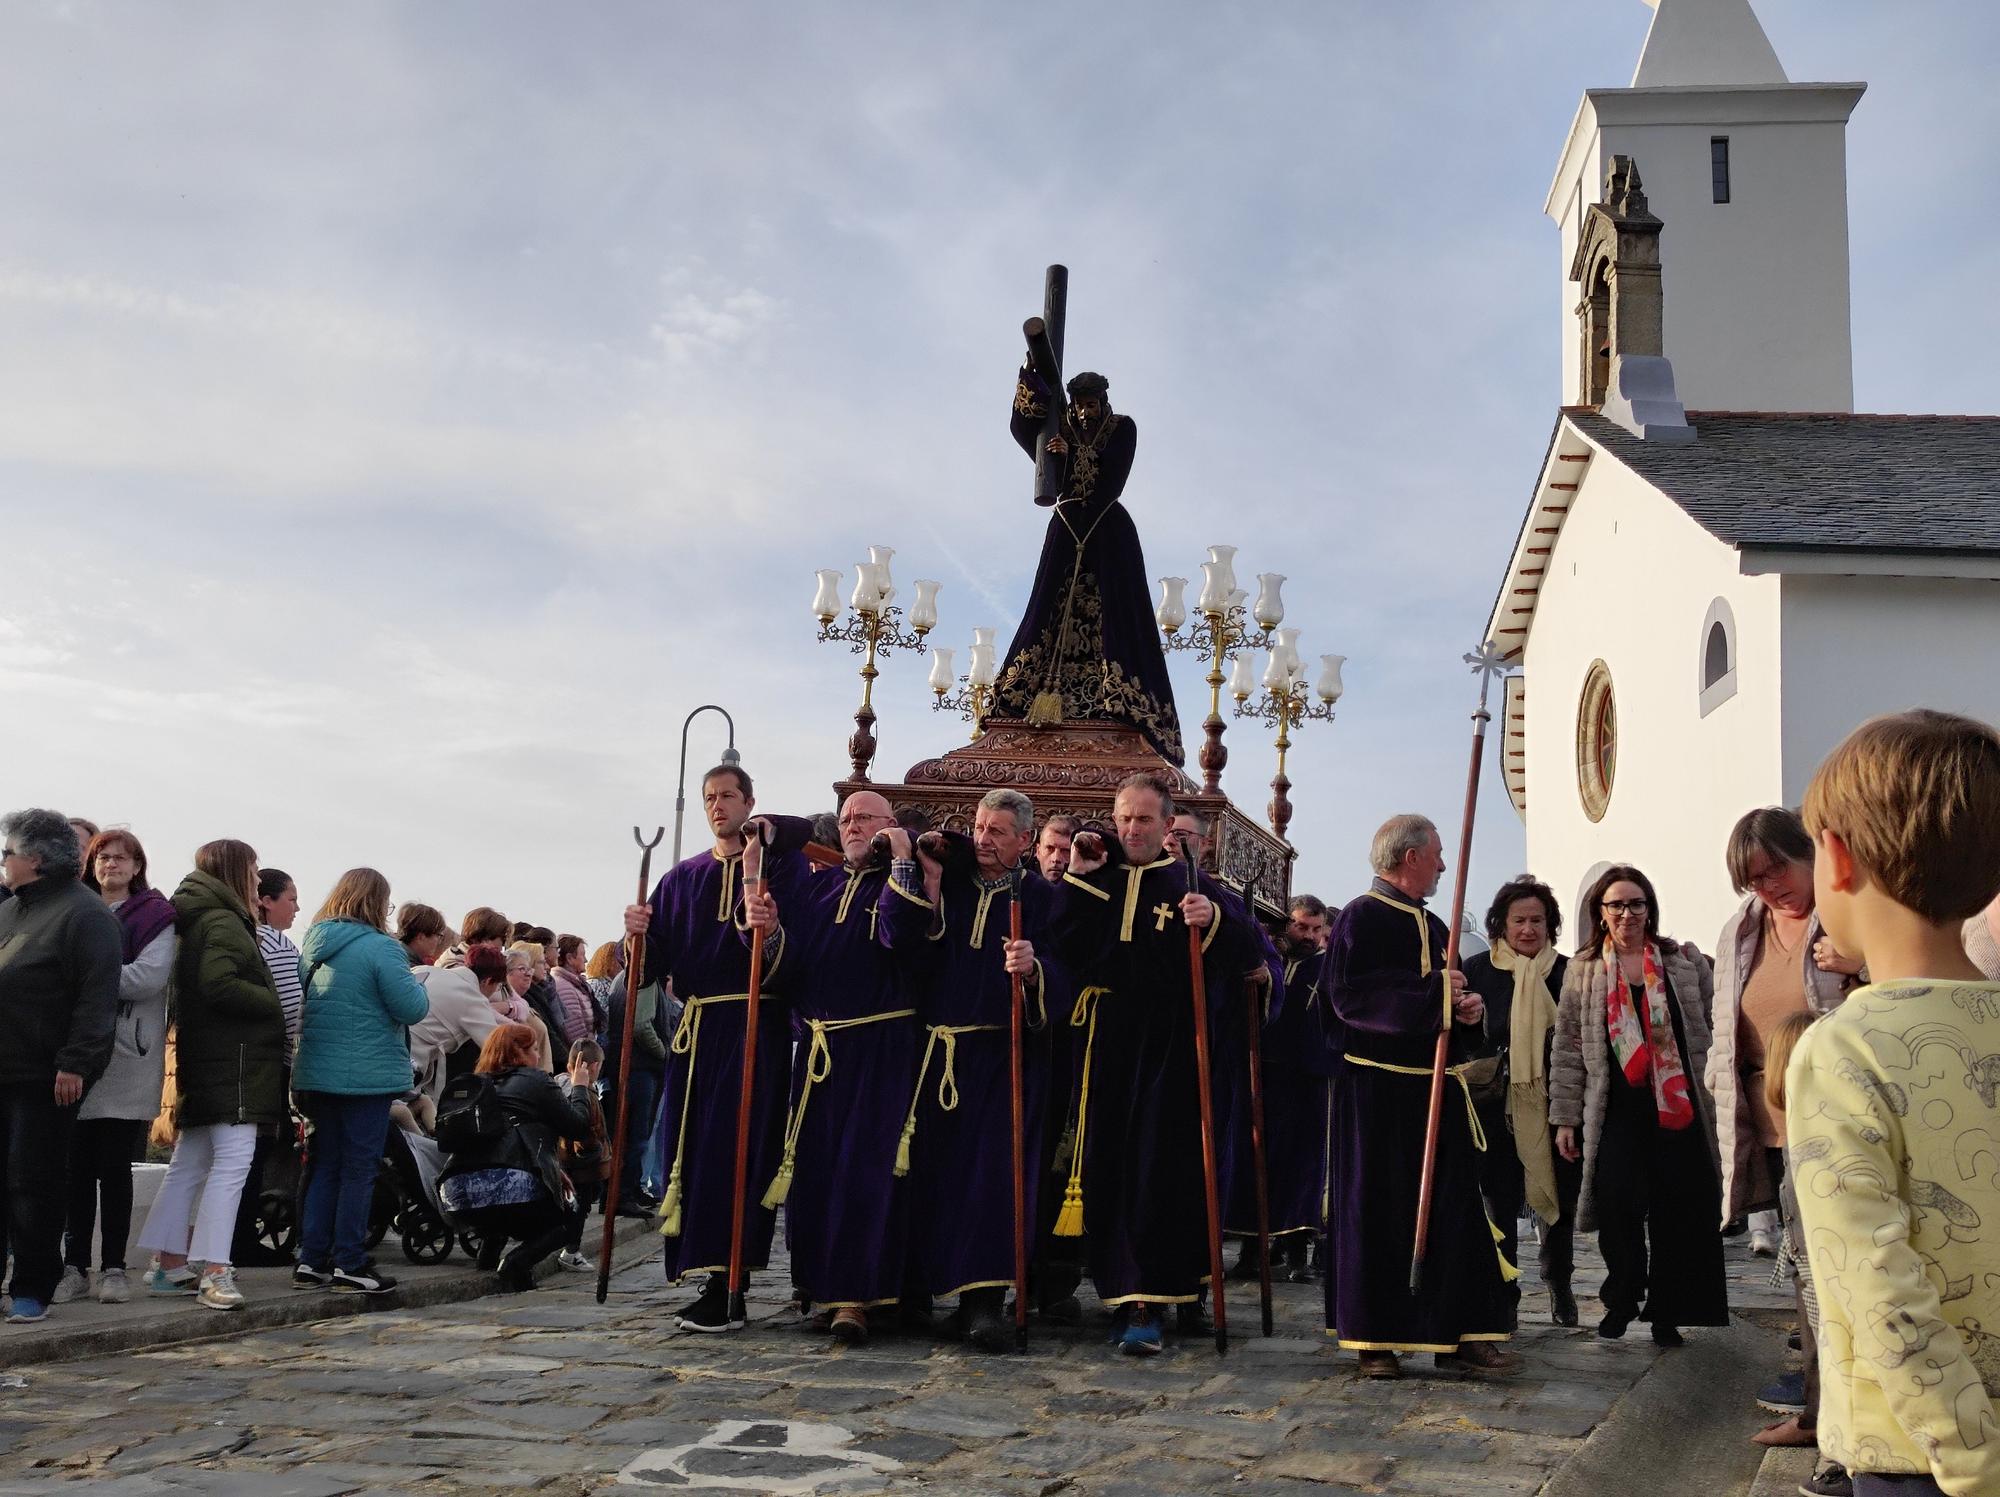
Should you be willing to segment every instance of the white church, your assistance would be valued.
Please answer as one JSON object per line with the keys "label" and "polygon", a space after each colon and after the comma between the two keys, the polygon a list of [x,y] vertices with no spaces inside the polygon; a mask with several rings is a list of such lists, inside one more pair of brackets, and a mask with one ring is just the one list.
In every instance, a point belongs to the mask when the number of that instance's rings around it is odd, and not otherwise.
{"label": "white church", "polygon": [[1735,901],[1723,863],[1727,830],[1747,808],[1798,803],[1819,760],[1858,722],[1876,713],[1926,705],[2000,722],[2000,417],[1856,414],[1853,410],[1845,137],[1866,84],[1791,82],[1747,0],[1649,0],[1657,8],[1631,87],[1588,90],[1563,145],[1544,210],[1559,229],[1563,397],[1488,624],[1488,635],[1521,670],[1509,682],[1501,746],[1507,791],[1526,824],[1527,866],[1570,902],[1607,862],[1635,862],[1657,882],[1666,932],[1709,949]]}

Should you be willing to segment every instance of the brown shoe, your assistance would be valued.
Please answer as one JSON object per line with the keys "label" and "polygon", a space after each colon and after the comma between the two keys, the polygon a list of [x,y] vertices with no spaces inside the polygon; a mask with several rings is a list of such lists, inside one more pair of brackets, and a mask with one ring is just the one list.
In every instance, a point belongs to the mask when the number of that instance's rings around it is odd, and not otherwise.
{"label": "brown shoe", "polygon": [[1524,1360],[1517,1354],[1502,1350],[1489,1341],[1461,1342],[1456,1354],[1435,1354],[1434,1361],[1437,1371],[1447,1375],[1479,1379],[1511,1377],[1520,1374]]}
{"label": "brown shoe", "polygon": [[862,1345],[869,1339],[869,1328],[865,1311],[858,1307],[842,1307],[835,1313],[830,1327],[833,1338],[847,1345]]}
{"label": "brown shoe", "polygon": [[1359,1354],[1359,1375],[1365,1378],[1387,1380],[1400,1379],[1403,1373],[1397,1354],[1389,1351],[1364,1351]]}
{"label": "brown shoe", "polygon": [[1792,1416],[1758,1432],[1751,1437],[1754,1443],[1768,1447],[1795,1447],[1808,1448],[1817,1446],[1816,1432],[1814,1428],[1801,1425],[1797,1416]]}

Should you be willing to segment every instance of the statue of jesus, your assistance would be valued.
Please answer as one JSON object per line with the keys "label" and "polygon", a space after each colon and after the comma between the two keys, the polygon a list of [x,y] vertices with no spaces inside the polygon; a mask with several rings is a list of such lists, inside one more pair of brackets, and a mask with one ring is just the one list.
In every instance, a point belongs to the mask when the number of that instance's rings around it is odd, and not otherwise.
{"label": "statue of jesus", "polygon": [[[1031,596],[996,686],[992,716],[1043,725],[1069,720],[1108,721],[1136,727],[1165,759],[1178,766],[1184,760],[1179,723],[1150,601],[1145,562],[1137,530],[1121,499],[1136,449],[1136,423],[1110,408],[1107,379],[1086,371],[1067,381],[1068,401],[1046,451],[1060,470],[1060,483]],[[1049,414],[1052,391],[1028,361],[1019,372],[1010,429],[1031,457]]]}

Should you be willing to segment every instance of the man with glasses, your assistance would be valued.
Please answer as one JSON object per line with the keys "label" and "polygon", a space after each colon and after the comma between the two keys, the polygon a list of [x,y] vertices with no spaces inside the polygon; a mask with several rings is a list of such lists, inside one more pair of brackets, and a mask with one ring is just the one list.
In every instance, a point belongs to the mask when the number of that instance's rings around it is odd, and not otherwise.
{"label": "man with glasses", "polygon": [[31,809],[0,818],[0,871],[13,897],[0,906],[0,1008],[9,1028],[8,1043],[0,1048],[0,1199],[6,1202],[6,1232],[15,1259],[8,1319],[18,1324],[42,1320],[60,1278],[69,1137],[86,1087],[106,1068],[112,1052],[122,953],[120,926],[109,908],[79,882],[83,852],[68,821],[55,811]]}
{"label": "man with glasses", "polygon": [[[788,992],[801,1029],[781,1159],[762,1197],[765,1207],[786,1206],[794,1285],[838,1341],[859,1345],[870,1335],[870,1312],[896,1305],[902,1296],[906,1255],[906,1192],[893,1170],[916,1071],[918,978],[932,959],[929,949],[892,949],[888,915],[899,901],[930,911],[908,833],[898,826],[888,801],[876,791],[856,791],[842,805],[838,819],[843,864],[746,900],[748,921],[784,938],[788,964],[774,982]],[[776,817],[780,826],[802,836],[809,823]]]}
{"label": "man with glasses", "polygon": [[1441,1373],[1464,1377],[1500,1377],[1519,1372],[1521,1358],[1496,1346],[1509,1338],[1513,1308],[1506,1286],[1519,1272],[1501,1256],[1480,1195],[1477,1154],[1481,1147],[1469,1090],[1458,1073],[1447,1078],[1439,1131],[1423,1278],[1414,1295],[1409,1280],[1429,1112],[1430,1081],[1437,1035],[1449,1020],[1455,1067],[1476,1054],[1485,1004],[1459,971],[1446,968],[1447,927],[1424,903],[1437,887],[1446,863],[1438,830],[1427,817],[1401,814],[1379,828],[1370,851],[1375,877],[1365,894],[1349,902],[1334,922],[1327,949],[1326,990],[1339,1057],[1333,1088],[1332,1156],[1336,1161],[1327,1224],[1326,1298],[1328,1331],[1344,1349],[1358,1351],[1364,1377],[1400,1378],[1399,1352],[1431,1352]]}
{"label": "man with glasses", "polygon": [[[627,907],[626,933],[647,937],[640,985],[668,982],[685,1004],[670,1047],[662,1122],[670,1168],[660,1211],[666,1273],[672,1283],[706,1275],[703,1292],[675,1317],[682,1330],[717,1334],[742,1326],[730,1319],[726,1278],[731,1236],[736,1137],[747,1008],[751,925],[745,899],[744,852],[755,803],[752,779],[739,765],[724,764],[705,774],[700,791],[714,844],[665,873],[648,902]],[[750,1162],[744,1248],[745,1271],[767,1267],[775,1212],[758,1206],[757,1196],[777,1168],[782,1140],[789,1050],[788,1015],[774,984],[763,991],[752,1092]],[[789,818],[761,818],[756,825],[776,832],[763,864],[770,888],[782,893],[805,879],[806,824]],[[781,935],[766,944],[764,967],[767,980],[786,970],[787,956]]]}

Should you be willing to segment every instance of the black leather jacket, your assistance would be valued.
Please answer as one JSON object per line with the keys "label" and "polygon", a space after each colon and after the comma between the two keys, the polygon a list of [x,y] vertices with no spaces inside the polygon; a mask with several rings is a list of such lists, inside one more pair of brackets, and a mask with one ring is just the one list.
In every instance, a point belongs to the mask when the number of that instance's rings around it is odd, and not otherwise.
{"label": "black leather jacket", "polygon": [[581,1092],[571,1097],[550,1074],[532,1066],[493,1073],[493,1081],[509,1126],[499,1139],[470,1150],[450,1155],[440,1178],[488,1168],[516,1168],[535,1174],[558,1201],[569,1194],[555,1145],[558,1139],[582,1140],[589,1138],[591,1117],[587,1098]]}

